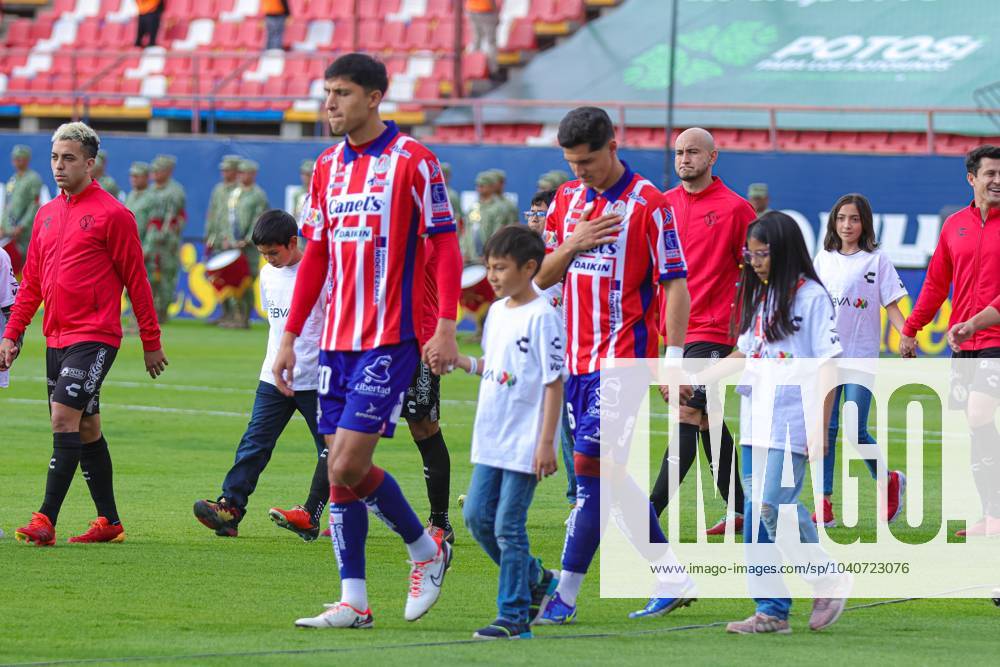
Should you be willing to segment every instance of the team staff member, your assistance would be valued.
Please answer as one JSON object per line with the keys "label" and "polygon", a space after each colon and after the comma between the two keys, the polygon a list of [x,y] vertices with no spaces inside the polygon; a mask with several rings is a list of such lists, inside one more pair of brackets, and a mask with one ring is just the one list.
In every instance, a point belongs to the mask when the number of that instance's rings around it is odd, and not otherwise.
{"label": "team staff member", "polygon": [[[965,322],[990,303],[1000,292],[1000,146],[984,145],[971,150],[966,157],[967,179],[974,192],[974,202],[945,219],[938,244],[932,256],[917,300],[903,327],[899,350],[901,356],[913,356],[916,351],[915,335],[931,321],[948,295],[952,291],[952,312],[949,327]],[[971,466],[976,487],[982,503],[983,519],[957,534],[966,535],[1000,534],[1000,483],[996,478],[993,462],[1000,452],[1000,436],[993,420],[998,404],[994,383],[1000,375],[1000,326],[990,326],[965,339],[953,355],[956,359],[984,359],[974,378],[964,377],[966,366],[959,368],[955,380],[963,385],[970,385],[965,408],[972,435]]]}
{"label": "team staff member", "polygon": [[[452,547],[427,533],[392,476],[371,462],[380,436],[392,437],[404,397],[422,356],[436,374],[452,371],[458,355],[455,338],[456,314],[462,264],[442,170],[435,156],[425,147],[380,118],[379,107],[389,84],[385,65],[368,55],[353,53],[338,58],[325,72],[326,109],[333,135],[346,135],[346,140],[324,151],[318,160],[301,229],[309,241],[296,282],[291,311],[273,369],[278,390],[289,392],[284,379],[294,367],[294,341],[323,288],[329,290],[325,327],[320,340],[319,431],[327,436],[331,490],[330,520],[341,580],[342,600],[317,616],[296,621],[302,627],[370,628],[374,622],[368,605],[364,556],[369,509],[404,540],[412,563],[404,618],[417,621],[438,599]],[[425,244],[434,244],[435,279],[439,308],[435,334],[426,341],[420,321],[427,304],[424,275],[428,269]]]}
{"label": "team staff member", "polygon": [[46,369],[53,436],[53,449],[42,506],[27,525],[16,530],[16,539],[42,546],[54,545],[57,516],[78,465],[83,471],[99,515],[84,534],[69,538],[71,542],[122,542],[125,536],[117,511],[112,484],[112,463],[99,415],[99,390],[113,363],[122,337],[120,306],[123,287],[127,287],[139,325],[146,369],[155,379],[168,364],[160,345],[160,336],[134,215],[120,202],[102,189],[90,174],[100,145],[98,135],[87,125],[77,122],[62,125],[53,136],[51,167],[61,193],[37,212],[23,281],[0,344],[0,371],[9,368],[20,351],[17,343],[44,299],[43,333],[46,337]]}
{"label": "team staff member", "polygon": [[[726,186],[712,170],[719,156],[712,135],[702,128],[692,128],[680,133],[675,145],[675,170],[682,183],[665,194],[673,211],[678,231],[690,271],[688,281],[691,303],[691,312],[684,349],[684,357],[719,359],[729,356],[736,342],[729,328],[747,228],[757,215],[748,202]],[[704,387],[696,387],[693,397],[680,407],[679,482],[683,481],[697,454],[699,432],[706,457],[712,463],[713,455],[707,417],[707,399]],[[724,422],[717,462],[717,488],[728,505],[731,482],[735,493],[733,523],[738,534],[742,529],[743,490],[738,475],[733,482],[734,471],[738,469],[732,435]],[[667,505],[670,497],[668,451],[665,455],[650,497],[658,516]],[[730,518],[727,514],[706,532],[711,535],[724,533]],[[665,334],[664,328],[666,300],[661,298],[661,334]]]}

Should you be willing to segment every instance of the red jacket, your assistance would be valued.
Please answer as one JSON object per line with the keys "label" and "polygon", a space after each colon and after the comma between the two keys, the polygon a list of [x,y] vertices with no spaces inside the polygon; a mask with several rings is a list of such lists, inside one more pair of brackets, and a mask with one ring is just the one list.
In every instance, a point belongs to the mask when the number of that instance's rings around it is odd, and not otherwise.
{"label": "red jacket", "polygon": [[[690,194],[680,185],[668,191],[666,196],[673,210],[681,244],[688,268],[687,284],[691,300],[690,318],[685,343],[706,342],[734,345],[736,340],[729,332],[747,227],[757,216],[752,206],[742,197],[728,188],[719,177],[714,177],[711,185],[700,193]],[[666,300],[660,291],[660,333],[664,336]]]}
{"label": "red jacket", "polygon": [[61,194],[40,208],[36,215],[20,288],[3,337],[16,340],[28,326],[42,301],[45,305],[43,331],[49,348],[63,348],[79,342],[99,342],[118,347],[122,338],[121,317],[122,288],[126,285],[139,326],[144,351],[160,350],[160,331],[156,317],[135,218],[125,206],[93,182],[78,195],[71,197]]}
{"label": "red jacket", "polygon": [[[951,316],[949,326],[969,319],[991,303],[1000,291],[1000,209],[991,209],[984,223],[979,209],[974,203],[949,217],[943,224],[938,244],[931,259],[916,303],[903,328],[903,334],[911,337],[932,320],[953,287]],[[961,346],[962,350],[980,350],[992,347],[1000,347],[1000,327],[991,327],[978,332]]]}

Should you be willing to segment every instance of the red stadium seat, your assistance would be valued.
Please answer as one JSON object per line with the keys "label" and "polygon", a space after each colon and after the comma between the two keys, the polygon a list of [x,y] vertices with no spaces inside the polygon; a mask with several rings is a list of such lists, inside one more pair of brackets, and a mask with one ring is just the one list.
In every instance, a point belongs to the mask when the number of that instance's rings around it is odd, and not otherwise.
{"label": "red stadium seat", "polygon": [[889,134],[888,144],[893,150],[893,152],[904,153],[924,153],[927,149],[927,143],[926,134],[918,132],[894,132]]}
{"label": "red stadium seat", "polygon": [[262,22],[257,19],[249,19],[238,24],[239,28],[236,42],[239,48],[244,49],[258,50],[263,47],[264,41],[264,30]]}
{"label": "red stadium seat", "polygon": [[554,14],[555,20],[582,23],[586,17],[584,3],[580,0],[556,0]]}
{"label": "red stadium seat", "polygon": [[432,42],[434,36],[431,30],[430,21],[426,19],[413,19],[407,28],[405,38],[398,48],[406,49],[410,51],[432,49],[436,48]]}
{"label": "red stadium seat", "polygon": [[559,20],[555,18],[556,10],[556,0],[532,0],[529,4],[529,8],[527,18],[533,22],[539,21],[546,22],[551,22]]}
{"label": "red stadium seat", "polygon": [[450,52],[454,50],[456,34],[456,23],[452,20],[440,21],[435,27],[430,29],[429,47],[438,52]]}
{"label": "red stadium seat", "polygon": [[[406,24],[399,21],[386,21],[381,23],[381,29],[375,42],[369,42],[366,47],[377,50],[395,51],[407,48],[405,45],[406,40],[407,28]],[[381,22],[375,19],[364,19],[366,21]],[[365,34],[363,30],[361,34]]]}
{"label": "red stadium seat", "polygon": [[[362,50],[368,50],[379,49],[381,44],[381,32],[382,26],[380,21],[370,19],[359,21],[358,34],[358,48]],[[337,32],[344,22],[340,23],[335,30],[335,40],[337,37]]]}
{"label": "red stadium seat", "polygon": [[215,28],[213,35],[213,40],[211,46],[214,50],[220,50],[229,51],[236,50],[239,37],[240,24],[231,22],[217,22]]}
{"label": "red stadium seat", "polygon": [[126,47],[133,42],[134,36],[133,32],[135,29],[134,25],[129,23],[114,23],[106,22],[100,29],[98,36],[94,43],[94,48],[105,50],[120,50]]}
{"label": "red stadium seat", "polygon": [[305,98],[308,96],[311,83],[311,79],[307,77],[292,77],[287,80],[286,92],[284,93],[289,96],[293,96],[297,98]]}
{"label": "red stadium seat", "polygon": [[76,0],[55,0],[53,3],[53,11],[60,14],[73,11],[76,6]]}
{"label": "red stadium seat", "polygon": [[399,11],[400,5],[400,0],[381,0],[377,2],[363,2],[359,3],[359,18],[364,19],[376,19],[382,21],[389,22],[386,17]]}
{"label": "red stadium seat", "polygon": [[260,96],[266,100],[266,104],[265,108],[281,110],[285,110],[291,106],[291,101],[287,100],[277,100],[268,98],[280,97],[288,95],[285,77],[278,76],[274,76],[265,81],[261,89]]}
{"label": "red stadium seat", "polygon": [[354,0],[330,0],[330,5],[329,14],[326,18],[331,18],[335,20],[340,19],[349,19],[353,17],[354,8]]}
{"label": "red stadium seat", "polygon": [[29,46],[33,44],[34,40],[32,36],[32,26],[33,22],[29,19],[17,19],[11,23],[8,29],[6,40],[7,47],[16,48],[21,48]]}
{"label": "red stadium seat", "polygon": [[4,94],[4,99],[9,103],[21,105],[31,103],[30,90],[31,79],[20,77],[11,77],[8,82],[7,89]]}
{"label": "red stadium seat", "polygon": [[285,44],[292,45],[303,41],[306,37],[308,26],[308,22],[300,18],[296,18],[288,23],[284,36]]}
{"label": "red stadium seat", "polygon": [[177,19],[181,18],[188,19],[192,17],[193,13],[194,0],[169,0],[165,5],[162,19],[167,20],[172,18]]}
{"label": "red stadium seat", "polygon": [[450,18],[454,16],[453,9],[453,0],[428,0],[427,9],[425,13],[425,17],[435,19]]}
{"label": "red stadium seat", "polygon": [[239,91],[239,95],[252,98],[242,103],[243,107],[252,111],[263,111],[272,108],[272,103],[263,96],[263,86],[260,82],[250,81],[243,81],[240,86]]}
{"label": "red stadium seat", "polygon": [[51,37],[54,23],[54,18],[50,16],[45,18],[39,17],[32,21],[31,29],[30,33],[32,42]]}
{"label": "red stadium seat", "polygon": [[354,48],[354,23],[349,19],[335,20],[334,27],[334,34],[330,46],[335,50],[350,50]]}
{"label": "red stadium seat", "polygon": [[486,55],[480,52],[473,53],[465,53],[463,56],[463,67],[462,65],[463,76],[467,81],[474,80],[489,79],[488,61]]}
{"label": "red stadium seat", "polygon": [[[510,31],[507,43],[502,50],[507,51],[532,51],[537,49],[537,44],[533,24],[530,19],[517,19],[513,24]],[[471,37],[471,33],[467,32],[466,34]]]}

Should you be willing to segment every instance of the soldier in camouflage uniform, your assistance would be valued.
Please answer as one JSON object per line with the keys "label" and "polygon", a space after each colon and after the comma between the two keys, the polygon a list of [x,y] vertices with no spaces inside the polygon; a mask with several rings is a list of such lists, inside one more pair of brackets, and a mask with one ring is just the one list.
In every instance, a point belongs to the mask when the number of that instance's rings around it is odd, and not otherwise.
{"label": "soldier in camouflage uniform", "polygon": [[167,322],[169,305],[173,302],[180,265],[179,255],[181,236],[185,223],[185,196],[181,187],[170,179],[173,167],[172,157],[160,155],[155,158],[151,165],[151,171],[154,181],[152,193],[157,199],[157,212],[163,217],[151,219],[147,230],[146,247],[152,254],[155,271],[150,274],[150,278],[157,315],[161,323]]}
{"label": "soldier in camouflage uniform", "polygon": [[[147,232],[150,227],[150,222],[153,218],[162,220],[163,215],[159,208],[161,200],[157,197],[149,187],[149,176],[150,168],[147,162],[136,161],[130,166],[129,173],[131,190],[126,197],[124,203],[135,216],[139,234],[143,247],[144,258],[148,278],[152,284],[156,276],[155,255],[147,244]],[[129,317],[126,329],[128,333],[139,333],[134,314]]]}
{"label": "soldier in camouflage uniform", "polygon": [[[232,242],[231,226],[229,222],[228,207],[229,196],[239,185],[237,179],[241,156],[229,154],[223,157],[219,165],[221,180],[212,190],[205,222],[205,253],[209,255],[232,246],[225,245]],[[222,316],[211,323],[216,325],[229,324],[235,321],[237,306],[235,299],[230,297],[222,301]]]}
{"label": "soldier in camouflage uniform", "polygon": [[299,221],[300,215],[302,210],[311,184],[311,180],[315,162],[307,159],[300,164],[300,172],[301,186],[297,186],[293,191],[293,209],[291,212],[296,221]]}
{"label": "soldier in camouflage uniform", "polygon": [[[250,271],[251,280],[255,281],[259,271],[260,256],[251,238],[255,221],[269,206],[266,194],[255,182],[259,166],[254,160],[241,160],[238,177],[239,185],[230,195],[228,203],[229,218],[235,247],[240,248],[247,260]],[[236,327],[249,328],[249,322],[255,303],[254,288],[246,289],[239,303]]]}
{"label": "soldier in camouflage uniform", "polygon": [[92,176],[100,185],[103,189],[117,199],[121,200],[121,191],[114,178],[106,173],[107,152],[103,149],[98,151],[92,171]]}
{"label": "soldier in camouflage uniform", "polygon": [[539,191],[543,191],[555,190],[564,183],[570,180],[570,176],[567,172],[560,170],[552,170],[540,176],[537,182],[537,187]]}
{"label": "soldier in camouflage uniform", "polygon": [[452,173],[451,165],[446,162],[440,164],[444,176],[447,188],[447,193],[459,233],[460,240],[465,234],[464,230],[465,226],[464,216],[462,211],[460,197],[458,193],[450,184]]}
{"label": "soldier in camouflage uniform", "polygon": [[21,256],[20,261],[14,271],[19,273],[27,254],[27,249],[31,236],[35,216],[39,208],[39,199],[42,186],[42,181],[38,174],[30,168],[31,149],[24,145],[17,145],[12,149],[11,157],[15,172],[6,183],[5,203],[0,224],[0,237],[8,237],[13,239]]}
{"label": "soldier in camouflage uniform", "polygon": [[515,225],[520,223],[520,214],[517,207],[511,200],[506,197],[505,192],[506,172],[501,169],[494,169],[490,170],[494,177],[494,190],[495,204],[499,210],[502,221],[500,226]]}

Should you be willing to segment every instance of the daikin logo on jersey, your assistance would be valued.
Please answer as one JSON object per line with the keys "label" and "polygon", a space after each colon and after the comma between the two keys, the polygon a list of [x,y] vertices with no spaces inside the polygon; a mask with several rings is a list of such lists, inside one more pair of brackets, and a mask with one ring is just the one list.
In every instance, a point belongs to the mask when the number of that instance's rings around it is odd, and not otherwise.
{"label": "daikin logo on jersey", "polygon": [[[1000,477],[995,436],[983,438],[981,423],[995,423],[1000,402],[1000,359],[808,358],[804,355],[783,359],[603,359],[601,363],[600,424],[602,511],[612,518],[601,544],[601,596],[606,597],[732,597],[750,594],[754,597],[985,597],[998,584],[995,565],[1000,559]],[[661,466],[661,457],[679,461],[679,388],[704,384],[714,461],[719,461],[722,423],[734,434],[739,474],[730,480],[717,480],[718,468],[695,466],[682,482],[676,465],[669,467],[671,499],[660,521],[668,543],[649,543],[649,479]],[[842,385],[860,385],[872,395],[867,431],[871,437],[859,442],[858,407],[854,399],[832,406],[833,390]],[[742,514],[747,531],[730,531],[713,543],[704,531],[721,515]],[[742,507],[727,506],[716,489],[719,482],[741,485],[748,502]],[[821,507],[831,481],[835,527],[812,521],[812,510]],[[832,481],[824,479],[824,448],[837,448]],[[841,436],[829,441],[831,410],[836,409]],[[607,387],[615,387],[616,411],[607,411]],[[670,402],[665,404],[658,387],[667,387]]]}

